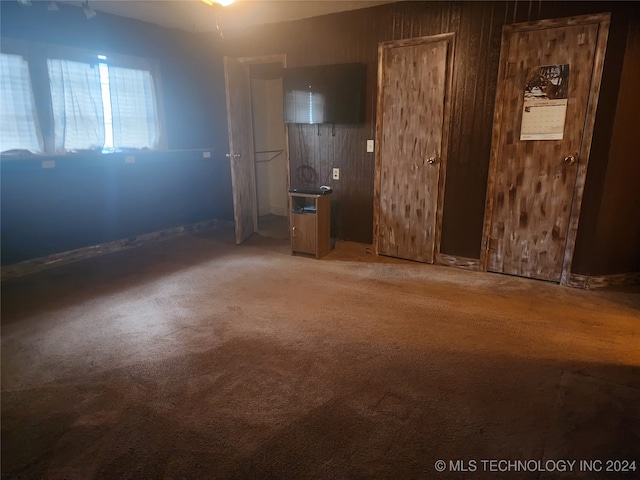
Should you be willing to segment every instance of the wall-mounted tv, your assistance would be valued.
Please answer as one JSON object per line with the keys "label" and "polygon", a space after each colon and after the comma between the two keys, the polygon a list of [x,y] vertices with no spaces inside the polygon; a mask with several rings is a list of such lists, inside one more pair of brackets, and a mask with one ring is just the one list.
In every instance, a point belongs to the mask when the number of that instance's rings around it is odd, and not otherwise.
{"label": "wall-mounted tv", "polygon": [[366,65],[358,63],[348,63],[317,66],[289,68],[283,69],[284,123],[313,124],[329,123],[334,124],[357,124],[365,122]]}

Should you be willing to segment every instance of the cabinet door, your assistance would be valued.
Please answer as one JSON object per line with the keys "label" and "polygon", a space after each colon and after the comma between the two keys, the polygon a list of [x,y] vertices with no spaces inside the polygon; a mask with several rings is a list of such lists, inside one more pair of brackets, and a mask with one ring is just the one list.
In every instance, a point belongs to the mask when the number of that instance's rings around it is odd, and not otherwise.
{"label": "cabinet door", "polygon": [[291,230],[292,249],[294,252],[298,252],[312,254],[316,254],[316,216],[311,214],[292,214],[291,217],[292,232]]}

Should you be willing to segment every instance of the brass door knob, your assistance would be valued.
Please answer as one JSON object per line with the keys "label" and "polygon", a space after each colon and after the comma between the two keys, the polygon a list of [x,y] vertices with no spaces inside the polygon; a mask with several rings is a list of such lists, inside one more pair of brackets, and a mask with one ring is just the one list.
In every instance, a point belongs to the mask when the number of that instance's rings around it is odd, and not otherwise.
{"label": "brass door knob", "polygon": [[564,159],[564,163],[568,166],[569,166],[573,165],[576,161],[576,157],[573,155],[567,155]]}
{"label": "brass door knob", "polygon": [[426,161],[429,165],[433,165],[437,163],[438,161],[438,157],[434,155],[435,156],[428,157]]}

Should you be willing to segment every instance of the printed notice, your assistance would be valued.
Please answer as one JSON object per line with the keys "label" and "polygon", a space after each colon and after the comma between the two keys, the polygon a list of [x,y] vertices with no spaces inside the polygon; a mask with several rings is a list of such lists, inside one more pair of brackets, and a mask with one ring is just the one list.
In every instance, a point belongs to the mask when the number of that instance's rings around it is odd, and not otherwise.
{"label": "printed notice", "polygon": [[568,98],[569,72],[569,64],[558,64],[535,67],[529,70],[525,89],[520,140],[562,140],[563,136]]}

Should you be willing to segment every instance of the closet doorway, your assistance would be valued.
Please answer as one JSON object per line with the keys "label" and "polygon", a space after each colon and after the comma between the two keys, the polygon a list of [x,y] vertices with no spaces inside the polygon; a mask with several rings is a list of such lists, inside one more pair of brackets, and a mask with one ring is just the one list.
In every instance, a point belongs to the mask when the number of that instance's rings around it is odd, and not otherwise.
{"label": "closet doorway", "polygon": [[286,66],[286,55],[273,55],[264,57],[236,58],[225,57],[225,77],[229,142],[230,151],[227,155],[231,164],[231,169],[236,243],[241,243],[254,233],[277,238],[289,238],[288,204],[289,170],[288,137],[287,128],[283,121],[282,69]]}
{"label": "closet doorway", "polygon": [[282,62],[251,64],[249,70],[250,75],[256,184],[256,193],[258,224],[258,233],[263,236],[278,238],[289,238],[288,177],[286,128],[283,119]]}

